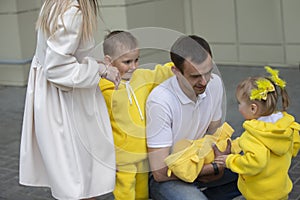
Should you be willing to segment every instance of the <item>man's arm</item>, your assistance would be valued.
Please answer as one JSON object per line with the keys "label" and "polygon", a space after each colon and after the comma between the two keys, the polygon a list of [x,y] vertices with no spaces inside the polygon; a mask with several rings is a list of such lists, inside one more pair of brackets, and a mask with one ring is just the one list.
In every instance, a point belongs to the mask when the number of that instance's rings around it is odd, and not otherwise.
{"label": "man's arm", "polygon": [[167,148],[148,148],[148,155],[150,167],[154,178],[157,182],[160,182],[172,180],[177,180],[178,178],[173,174],[169,177],[167,176],[167,172],[168,168],[164,161],[167,156],[168,156],[170,151],[170,147],[165,147]]}
{"label": "man's arm", "polygon": [[[173,180],[177,180],[180,179],[173,174],[169,177],[167,176],[167,172],[168,168],[164,161],[167,156],[169,156],[170,148],[168,147],[166,148],[148,148],[148,156],[151,170],[155,181],[160,182],[168,181]],[[204,165],[197,179],[198,180],[204,182],[208,182],[210,181],[219,179],[223,175],[224,167],[219,165],[218,164],[219,174],[215,175],[215,172],[212,164],[207,164],[205,165]]]}
{"label": "man's arm", "polygon": [[210,123],[206,133],[208,134],[212,134],[216,132],[216,131],[221,125],[221,118],[220,120],[214,121],[213,121]]}
{"label": "man's arm", "polygon": [[[217,158],[215,165],[218,169],[217,171],[220,173],[216,174],[215,175],[215,170],[212,164],[206,165],[203,166],[202,170],[199,175],[197,179],[198,181],[205,182],[209,182],[215,180],[216,180],[222,177],[224,172],[225,166],[220,160],[220,156],[222,156],[230,154],[231,150],[231,144],[230,140],[227,140],[227,146],[225,150],[226,151],[221,152],[216,145],[213,145],[212,147],[214,152],[215,158]],[[210,175],[211,174],[213,175]]]}
{"label": "man's arm", "polygon": [[224,115],[223,105],[223,101],[225,101],[225,97],[223,96],[224,92],[224,89],[222,81],[220,77],[221,76],[215,75],[217,74],[212,74],[213,78],[209,83],[207,89],[211,93],[210,100],[212,105],[212,109],[210,111],[212,115],[212,120],[209,125],[206,133],[208,134],[212,134],[221,126],[222,120],[222,112]]}
{"label": "man's arm", "polygon": [[216,180],[220,179],[223,176],[224,172],[225,166],[218,164],[217,165],[219,173],[217,174],[216,175],[212,164],[205,164],[202,169],[197,178],[197,180],[201,182],[206,183]]}

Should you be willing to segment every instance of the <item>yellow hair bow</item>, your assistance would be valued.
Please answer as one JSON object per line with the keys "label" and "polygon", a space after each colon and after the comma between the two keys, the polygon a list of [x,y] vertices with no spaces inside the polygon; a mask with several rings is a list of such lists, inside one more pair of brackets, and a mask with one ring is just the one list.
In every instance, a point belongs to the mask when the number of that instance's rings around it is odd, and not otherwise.
{"label": "yellow hair bow", "polygon": [[272,92],[275,91],[275,88],[273,84],[268,80],[263,78],[256,81],[257,87],[257,89],[253,89],[251,92],[250,100],[266,100],[268,92]]}
{"label": "yellow hair bow", "polygon": [[271,75],[270,78],[274,83],[282,89],[284,89],[286,85],[286,82],[284,80],[280,79],[278,75],[279,73],[279,71],[278,70],[274,70],[270,67],[269,66],[265,66],[266,71]]}

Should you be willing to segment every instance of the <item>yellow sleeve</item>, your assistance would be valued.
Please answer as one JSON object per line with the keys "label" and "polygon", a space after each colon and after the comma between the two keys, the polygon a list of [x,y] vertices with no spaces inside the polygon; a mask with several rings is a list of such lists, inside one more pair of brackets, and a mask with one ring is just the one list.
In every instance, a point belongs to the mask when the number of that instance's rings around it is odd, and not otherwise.
{"label": "yellow sleeve", "polygon": [[240,153],[242,150],[239,145],[239,141],[240,137],[237,138],[232,141],[231,142],[231,153],[236,154]]}
{"label": "yellow sleeve", "polygon": [[165,65],[157,64],[153,70],[147,70],[143,71],[143,75],[145,78],[145,80],[152,81],[155,86],[161,83],[167,79],[173,76],[174,75],[171,69],[172,65],[173,66],[175,65],[171,62],[167,62],[169,63],[163,64]]}
{"label": "yellow sleeve", "polygon": [[160,83],[164,81],[174,75],[171,69],[172,65],[173,66],[175,65],[171,62],[165,64],[161,67],[162,66],[157,66],[155,69],[155,77],[154,81],[157,83]]}
{"label": "yellow sleeve", "polygon": [[265,167],[268,162],[269,156],[270,153],[268,149],[255,138],[250,135],[249,133],[245,132],[244,132],[242,138],[241,136],[240,141],[239,143],[244,153],[243,155],[239,154],[229,154],[226,160],[226,166],[229,168],[234,172],[239,173],[237,174],[252,175],[250,176],[255,175],[265,168]]}
{"label": "yellow sleeve", "polygon": [[300,125],[297,123],[295,121],[292,127],[294,131],[293,132],[293,152],[292,156],[295,157],[296,157],[300,149],[300,137],[299,135]]}
{"label": "yellow sleeve", "polygon": [[105,100],[109,115],[111,116],[111,115],[112,109],[111,111],[112,105],[111,106],[112,102],[112,97],[115,87],[113,83],[105,79],[100,79],[99,83],[98,85],[102,93]]}

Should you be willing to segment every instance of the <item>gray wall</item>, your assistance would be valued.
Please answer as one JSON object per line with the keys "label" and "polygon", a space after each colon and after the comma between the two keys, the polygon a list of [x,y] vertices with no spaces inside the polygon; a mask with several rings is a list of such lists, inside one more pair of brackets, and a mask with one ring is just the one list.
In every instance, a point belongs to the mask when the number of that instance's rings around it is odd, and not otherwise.
{"label": "gray wall", "polygon": [[[106,30],[123,29],[130,30],[143,27],[160,27],[169,30],[187,34],[195,34],[203,36],[212,44],[215,62],[219,64],[242,65],[257,65],[294,66],[298,66],[300,61],[300,15],[298,11],[300,7],[300,0],[189,0],[101,0],[102,4],[101,11],[103,20],[99,24],[99,30],[96,37],[97,42],[101,42]],[[26,85],[30,60],[33,55],[35,47],[35,36],[34,25],[43,0],[0,0],[0,71],[0,84],[11,85]],[[156,49],[142,49],[141,64],[152,62],[164,62],[168,60],[168,52]]]}

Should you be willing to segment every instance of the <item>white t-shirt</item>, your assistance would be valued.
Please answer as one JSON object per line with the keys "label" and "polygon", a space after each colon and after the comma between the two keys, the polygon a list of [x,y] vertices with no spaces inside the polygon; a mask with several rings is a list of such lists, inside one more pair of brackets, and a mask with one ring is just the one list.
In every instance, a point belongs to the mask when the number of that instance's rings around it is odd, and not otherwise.
{"label": "white t-shirt", "polygon": [[210,123],[221,119],[222,115],[222,109],[223,85],[220,77],[215,74],[212,74],[212,78],[208,84],[205,93],[199,95],[197,101],[194,102],[185,95],[181,89],[175,76],[170,78],[155,88],[149,95],[146,106],[147,124],[146,132],[147,136],[147,145],[151,148],[157,148],[170,147],[178,141],[182,139],[187,139],[194,140],[203,137],[207,130]]}
{"label": "white t-shirt", "polygon": [[276,122],[283,117],[283,113],[282,112],[279,112],[275,113],[270,114],[272,115],[267,116],[263,116],[258,118],[257,120],[263,121],[266,122],[274,123]]}

